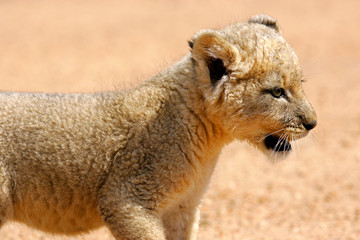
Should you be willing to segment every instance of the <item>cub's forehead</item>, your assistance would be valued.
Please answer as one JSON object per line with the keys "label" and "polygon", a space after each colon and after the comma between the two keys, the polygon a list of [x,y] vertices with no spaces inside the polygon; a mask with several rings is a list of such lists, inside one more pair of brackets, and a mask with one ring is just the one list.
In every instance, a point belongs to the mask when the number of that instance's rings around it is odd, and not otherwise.
{"label": "cub's forehead", "polygon": [[270,89],[270,88],[277,87],[282,87],[286,88],[299,87],[302,85],[302,80],[303,78],[301,70],[293,67],[289,68],[286,66],[285,68],[281,68],[275,69],[264,74],[262,78],[258,79],[261,83],[263,85]]}
{"label": "cub's forehead", "polygon": [[253,65],[251,72],[258,76],[262,74],[267,75],[277,76],[277,79],[281,78],[285,82],[289,83],[295,81],[301,81],[302,74],[298,58],[290,45],[285,40],[279,32],[274,29],[261,24],[244,23],[240,23],[231,25],[219,32],[238,50],[242,62],[246,62]]}
{"label": "cub's forehead", "polygon": [[230,25],[223,29],[218,32],[220,32],[225,35],[225,37],[229,39],[230,40],[238,41],[243,39],[252,40],[256,40],[256,38],[264,38],[262,37],[273,39],[277,39],[281,41],[283,41],[283,39],[280,32],[275,29],[262,24],[252,23],[245,22],[247,23],[238,23]]}
{"label": "cub's forehead", "polygon": [[282,49],[291,49],[288,45],[285,40],[279,32],[274,29],[262,24],[246,23],[238,23],[229,26],[219,32],[226,39],[240,50],[246,51],[250,53],[257,50],[261,51],[264,49],[268,51],[278,51]]}

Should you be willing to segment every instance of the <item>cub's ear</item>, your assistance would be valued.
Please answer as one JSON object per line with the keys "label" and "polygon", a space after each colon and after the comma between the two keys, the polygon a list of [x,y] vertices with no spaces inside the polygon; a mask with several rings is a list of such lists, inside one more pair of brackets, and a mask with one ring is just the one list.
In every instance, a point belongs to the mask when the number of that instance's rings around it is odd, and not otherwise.
{"label": "cub's ear", "polygon": [[248,21],[248,23],[253,23],[262,24],[277,31],[280,35],[281,34],[281,30],[276,20],[273,18],[267,15],[263,14],[259,15],[256,15],[251,17]]}
{"label": "cub's ear", "polygon": [[196,35],[193,40],[188,42],[191,49],[192,57],[195,62],[196,70],[200,79],[203,81],[206,81],[206,79],[210,79],[211,83],[215,84],[226,75],[235,68],[239,58],[239,54],[237,49],[216,31],[209,31],[203,31]]}

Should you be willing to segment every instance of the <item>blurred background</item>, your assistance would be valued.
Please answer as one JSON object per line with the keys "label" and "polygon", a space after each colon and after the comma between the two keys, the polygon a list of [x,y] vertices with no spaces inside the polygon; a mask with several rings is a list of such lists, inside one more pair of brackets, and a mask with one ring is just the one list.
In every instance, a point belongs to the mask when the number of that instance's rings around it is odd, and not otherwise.
{"label": "blurred background", "polygon": [[[206,28],[221,28],[229,24],[247,20],[251,15],[265,13],[276,18],[281,26],[285,39],[291,44],[299,56],[306,80],[304,87],[310,101],[318,113],[318,126],[311,135],[296,144],[296,150],[286,161],[270,164],[263,155],[245,143],[235,142],[226,147],[222,153],[207,193],[203,199],[199,238],[205,240],[221,239],[276,240],[341,240],[360,240],[360,24],[360,0],[312,0],[290,1],[282,0],[264,1],[241,0],[227,1],[201,0],[197,1],[155,0],[110,0],[106,1],[84,0],[0,0],[0,91],[66,92],[92,92],[127,88],[135,86],[173,63],[189,52],[187,42],[198,30]],[[0,231],[0,240],[38,239],[89,240],[96,239],[111,240],[111,235],[105,228],[77,237],[54,237],[15,223],[8,223]]]}

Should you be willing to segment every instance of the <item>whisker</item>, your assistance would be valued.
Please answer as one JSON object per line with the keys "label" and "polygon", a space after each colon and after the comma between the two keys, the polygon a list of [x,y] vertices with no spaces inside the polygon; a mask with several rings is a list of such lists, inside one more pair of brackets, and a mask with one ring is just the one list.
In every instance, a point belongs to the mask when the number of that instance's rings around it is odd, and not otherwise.
{"label": "whisker", "polygon": [[282,144],[285,144],[284,146],[284,150],[282,154],[282,159],[285,159],[286,151],[288,147],[286,144],[287,142],[289,142],[289,135],[288,134],[285,134],[284,138],[285,137],[282,142]]}
{"label": "whisker", "polygon": [[273,160],[276,164],[277,160],[277,153],[278,152],[272,151],[271,155],[273,159]]}
{"label": "whisker", "polygon": [[299,152],[300,150],[300,146],[299,141],[295,140],[294,141],[298,149]]}
{"label": "whisker", "polygon": [[279,138],[277,143],[274,148],[275,151],[278,152],[279,152],[280,148],[281,148],[284,141],[285,141],[284,136],[287,134],[283,133],[282,133]]}
{"label": "whisker", "polygon": [[283,134],[282,133],[279,137],[277,142],[274,148],[275,152],[279,151],[278,150],[278,148],[280,145]]}
{"label": "whisker", "polygon": [[293,148],[294,157],[296,158],[297,145],[295,141],[295,134],[291,133],[290,136],[290,142],[295,144],[292,144]]}
{"label": "whisker", "polygon": [[[289,145],[288,146],[288,150],[291,150],[291,144],[292,134],[289,135],[288,133],[287,137],[287,141]],[[286,155],[284,152],[284,157],[285,159]]]}
{"label": "whisker", "polygon": [[266,135],[258,141],[260,142],[262,141],[269,136],[274,135],[274,134],[282,131],[286,129],[284,128],[281,129],[276,131],[275,131]]}
{"label": "whisker", "polygon": [[312,130],[309,134],[308,138],[306,139],[309,139],[311,143],[317,142],[315,141],[318,139],[318,135],[316,131],[313,132]]}
{"label": "whisker", "polygon": [[297,148],[298,147],[297,143],[295,139],[295,134],[291,133],[291,142],[294,143],[293,146],[294,150],[294,154],[296,154]]}
{"label": "whisker", "polygon": [[283,132],[279,137],[279,138],[274,148],[273,149],[272,154],[271,152],[271,157],[273,158],[275,163],[277,162],[278,158],[278,152],[280,151],[278,151],[282,141],[282,138],[284,134]]}

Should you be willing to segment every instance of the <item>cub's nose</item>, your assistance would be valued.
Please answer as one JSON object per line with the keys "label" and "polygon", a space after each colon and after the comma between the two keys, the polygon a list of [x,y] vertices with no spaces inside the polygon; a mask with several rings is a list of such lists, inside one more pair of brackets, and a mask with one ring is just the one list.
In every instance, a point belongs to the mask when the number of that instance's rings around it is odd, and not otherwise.
{"label": "cub's nose", "polygon": [[314,128],[317,124],[317,123],[316,119],[315,121],[307,122],[303,122],[303,126],[304,126],[306,130],[310,130]]}
{"label": "cub's nose", "polygon": [[300,117],[300,118],[302,122],[303,127],[307,130],[311,130],[316,127],[317,123],[317,115],[316,113],[310,104],[308,105],[308,109],[306,109],[304,115]]}

